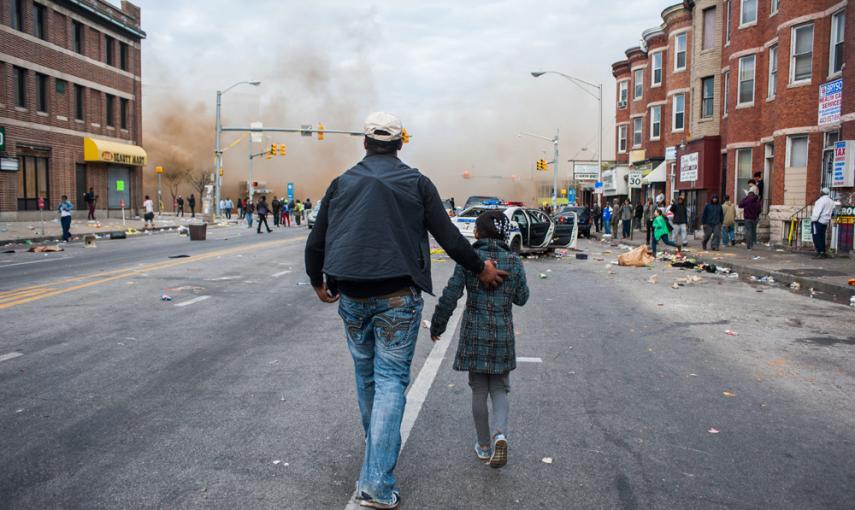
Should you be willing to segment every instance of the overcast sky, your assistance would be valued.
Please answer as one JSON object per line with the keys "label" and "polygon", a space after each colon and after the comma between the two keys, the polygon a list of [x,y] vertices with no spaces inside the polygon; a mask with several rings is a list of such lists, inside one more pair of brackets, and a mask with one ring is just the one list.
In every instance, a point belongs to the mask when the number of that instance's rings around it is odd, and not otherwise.
{"label": "overcast sky", "polygon": [[[214,92],[244,78],[263,80],[261,87],[240,86],[224,96],[224,124],[245,125],[254,120],[285,127],[323,121],[328,128],[359,129],[364,116],[375,109],[397,114],[414,137],[400,157],[435,179],[445,193],[462,195],[478,188],[502,187],[507,181],[483,179],[461,182],[464,169],[479,177],[516,175],[529,180],[533,164],[551,146],[544,142],[516,137],[519,130],[551,135],[560,128],[562,163],[573,157],[596,156],[597,101],[558,76],[530,77],[531,70],[555,69],[604,86],[604,157],[613,158],[614,83],[609,65],[623,57],[625,48],[638,44],[643,30],[661,23],[660,12],[673,2],[646,0],[619,2],[585,0],[515,1],[346,2],[237,1],[138,0],[147,37],[143,44],[144,141],[164,135],[163,115],[182,115],[195,127],[213,125]],[[328,136],[324,143],[291,136],[272,137],[270,141],[289,143],[288,157],[274,162],[257,161],[255,173],[273,181],[295,180],[315,197],[330,179],[362,156],[360,139]],[[246,144],[227,152],[227,175],[232,179],[246,177]],[[208,140],[187,140],[167,131],[167,139],[205,157],[212,149]]]}

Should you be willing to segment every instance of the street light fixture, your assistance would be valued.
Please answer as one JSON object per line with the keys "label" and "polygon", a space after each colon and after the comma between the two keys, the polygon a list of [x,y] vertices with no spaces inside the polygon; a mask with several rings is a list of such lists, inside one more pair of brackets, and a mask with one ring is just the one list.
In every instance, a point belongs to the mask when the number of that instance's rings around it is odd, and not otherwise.
{"label": "street light fixture", "polygon": [[[595,84],[566,74],[561,72],[545,70],[546,71],[535,71],[530,73],[533,77],[537,78],[546,74],[556,74],[574,83],[585,92],[599,101],[599,119],[598,142],[599,147],[598,154],[598,161],[597,180],[602,182],[602,134],[603,128],[602,124],[603,120],[603,107],[602,84]],[[591,92],[592,88],[598,90],[596,95]]]}
{"label": "street light fixture", "polygon": [[222,90],[217,90],[216,95],[215,139],[215,165],[214,172],[215,192],[213,208],[216,214],[220,214],[219,205],[221,194],[222,179],[220,175],[222,164],[222,146],[221,137],[222,133],[221,110],[221,97],[230,90],[240,85],[245,84],[256,86],[260,85],[262,81],[254,80],[248,80],[246,81],[239,81]]}

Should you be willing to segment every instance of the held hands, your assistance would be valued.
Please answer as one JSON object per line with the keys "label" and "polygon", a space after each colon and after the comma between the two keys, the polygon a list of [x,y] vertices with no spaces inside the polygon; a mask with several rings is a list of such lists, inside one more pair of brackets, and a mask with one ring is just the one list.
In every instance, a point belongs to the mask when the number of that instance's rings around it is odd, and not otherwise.
{"label": "held hands", "polygon": [[434,342],[436,342],[440,340],[440,336],[433,336],[432,334],[431,339]]}
{"label": "held hands", "polygon": [[334,303],[339,300],[340,296],[339,294],[333,294],[328,288],[326,284],[318,287],[313,287],[318,297],[322,302],[327,303]]}
{"label": "held hands", "polygon": [[484,268],[479,275],[480,282],[486,287],[492,289],[497,287],[502,284],[504,278],[508,276],[508,272],[497,269],[495,261],[489,260],[485,262]]}

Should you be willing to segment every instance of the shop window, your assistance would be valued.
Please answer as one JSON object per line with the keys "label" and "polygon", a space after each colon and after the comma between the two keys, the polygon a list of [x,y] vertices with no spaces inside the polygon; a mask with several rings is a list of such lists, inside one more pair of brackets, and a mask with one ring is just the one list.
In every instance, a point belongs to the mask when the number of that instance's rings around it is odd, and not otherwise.
{"label": "shop window", "polygon": [[790,83],[810,82],[812,73],[813,34],[814,30],[813,23],[792,28],[791,49]]}
{"label": "shop window", "polygon": [[633,148],[642,146],[642,138],[643,120],[640,116],[632,119],[633,125]]}
{"label": "shop window", "polygon": [[757,19],[757,0],[741,0],[740,26],[750,25],[748,24],[756,23]]}
{"label": "shop window", "polygon": [[714,114],[714,77],[706,77],[701,80],[702,97],[701,100],[701,110],[700,114],[701,118],[712,118]]}
{"label": "shop window", "polygon": [[107,64],[112,66],[115,65],[114,50],[115,46],[115,42],[113,38],[108,35],[104,35],[105,47],[105,59]]}
{"label": "shop window", "polygon": [[26,91],[27,71],[24,69],[19,67],[13,66],[14,93],[15,99],[15,103],[17,107],[26,108],[27,106],[27,96]]}
{"label": "shop window", "polygon": [[681,71],[686,69],[687,61],[687,33],[682,33],[675,36],[674,71]]}
{"label": "shop window", "polygon": [[17,202],[18,210],[38,210],[38,198],[41,197],[45,198],[46,203],[50,203],[48,175],[48,157],[20,156],[19,161]]}
{"label": "shop window", "polygon": [[621,109],[626,108],[628,99],[628,87],[629,83],[627,80],[619,81],[618,87],[619,85],[619,94],[618,107]]}
{"label": "shop window", "polygon": [[33,7],[33,35],[41,39],[46,40],[47,36],[46,23],[46,16],[47,14],[45,6],[34,2]]}
{"label": "shop window", "polygon": [[845,10],[832,15],[831,42],[830,51],[829,74],[835,74],[841,72],[843,68],[843,62],[844,56],[843,52],[844,48],[845,12]]}
{"label": "shop window", "polygon": [[83,86],[77,85],[75,83],[74,88],[75,99],[74,97],[75,104],[74,102],[75,119],[82,121],[85,120],[85,103],[84,105],[85,90]]}
{"label": "shop window", "polygon": [[715,6],[704,9],[702,13],[703,17],[703,29],[702,50],[711,49],[715,47],[716,25],[716,9]]}
{"label": "shop window", "polygon": [[775,99],[776,93],[778,66],[778,45],[774,45],[769,48],[768,80],[767,99]]}
{"label": "shop window", "polygon": [[128,129],[128,104],[129,104],[128,100],[124,98],[120,98],[120,129]]}
{"label": "shop window", "polygon": [[808,144],[808,139],[807,135],[788,136],[786,164],[787,168],[806,168],[808,154],[807,150]]}
{"label": "shop window", "polygon": [[12,28],[17,29],[15,30],[23,31],[23,0],[10,0],[10,19]]}
{"label": "shop window", "polygon": [[119,46],[120,50],[119,59],[120,57],[120,68],[125,71],[127,71],[129,67],[129,47],[127,43],[121,42]]}
{"label": "shop window", "polygon": [[633,100],[640,100],[643,95],[643,83],[644,69],[638,69],[633,72],[634,80],[634,91]]}
{"label": "shop window", "polygon": [[736,186],[735,195],[737,202],[744,198],[747,194],[748,188],[748,181],[753,178],[752,159],[753,151],[750,147],[745,149],[737,149],[736,154]]}
{"label": "shop window", "polygon": [[105,116],[106,126],[113,127],[115,126],[115,96],[106,93],[105,97],[106,101],[105,112]]}
{"label": "shop window", "polygon": [[683,131],[685,124],[685,94],[674,94],[672,102],[672,132]]}
{"label": "shop window", "polygon": [[658,86],[662,84],[662,77],[663,55],[664,54],[660,51],[651,54],[652,68],[651,76],[652,80],[651,86]]}
{"label": "shop window", "polygon": [[722,86],[723,90],[722,95],[722,115],[727,117],[728,111],[729,85],[730,71],[724,71],[722,78]]}
{"label": "shop window", "polygon": [[753,104],[754,100],[755,67],[756,55],[748,55],[739,58],[739,80],[738,105]]}
{"label": "shop window", "polygon": [[48,77],[45,75],[40,73],[36,73],[36,103],[37,111],[44,112],[48,112]]}
{"label": "shop window", "polygon": [[76,21],[72,21],[73,29],[73,48],[76,53],[81,54],[85,54],[84,38],[85,30],[84,25],[80,22]]}
{"label": "shop window", "polygon": [[652,106],[650,109],[650,140],[658,140],[661,135],[661,106]]}
{"label": "shop window", "polygon": [[618,126],[618,152],[625,153],[627,150],[628,125],[624,124]]}

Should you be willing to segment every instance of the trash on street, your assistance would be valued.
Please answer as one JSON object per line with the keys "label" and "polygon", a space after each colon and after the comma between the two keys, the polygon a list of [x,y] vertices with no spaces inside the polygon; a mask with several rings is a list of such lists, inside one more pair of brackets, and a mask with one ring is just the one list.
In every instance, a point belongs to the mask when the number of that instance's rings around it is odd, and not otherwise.
{"label": "trash on street", "polygon": [[172,301],[172,297],[166,294],[162,294],[164,295],[161,295],[161,301]]}
{"label": "trash on street", "polygon": [[52,246],[36,246],[32,247],[27,251],[36,253],[57,252],[61,252],[65,249],[58,245],[54,245]]}
{"label": "trash on street", "polygon": [[642,245],[623,254],[618,257],[618,265],[633,267],[645,267],[655,262],[655,258],[649,254],[648,249],[646,245]]}
{"label": "trash on street", "polygon": [[541,459],[544,464],[552,464],[553,462],[553,458],[551,457],[545,457]]}

